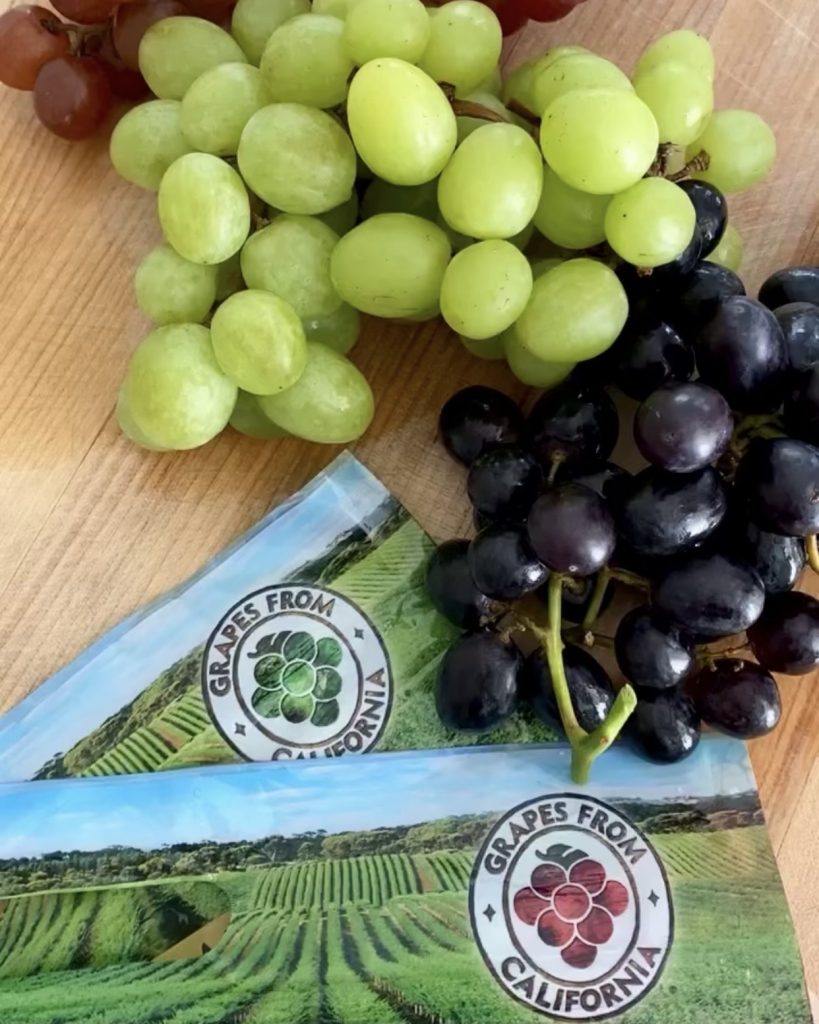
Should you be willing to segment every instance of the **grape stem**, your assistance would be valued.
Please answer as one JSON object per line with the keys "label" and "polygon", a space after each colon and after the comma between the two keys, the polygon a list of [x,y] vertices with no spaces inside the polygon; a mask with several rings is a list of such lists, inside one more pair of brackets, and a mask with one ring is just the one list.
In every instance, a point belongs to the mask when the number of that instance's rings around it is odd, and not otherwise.
{"label": "grape stem", "polygon": [[682,180],[689,177],[693,173],[708,170],[710,163],[710,156],[706,151],[702,150],[686,163],[684,167],[677,172],[667,175],[668,180],[674,182]]}
{"label": "grape stem", "polygon": [[604,567],[598,574],[590,601],[580,627],[584,634],[590,632],[599,617],[612,575],[608,567]]}
{"label": "grape stem", "polygon": [[[455,86],[446,82],[439,82],[438,84],[449,102],[455,115],[479,119],[491,122],[508,124],[510,120],[501,114],[479,103],[464,99],[457,98],[455,94]],[[538,141],[538,128],[533,125],[531,129],[531,134]]]}
{"label": "grape stem", "polygon": [[521,118],[539,130],[541,122],[540,118],[525,106],[518,99],[511,99],[506,105],[508,110]]}
{"label": "grape stem", "polygon": [[563,643],[561,636],[562,592],[565,578],[559,574],[551,574],[548,585],[548,601],[549,625],[547,631],[533,624],[530,628],[542,645],[546,656],[562,724],[572,748],[571,763],[571,778],[577,785],[587,784],[593,761],[613,743],[636,706],[637,699],[634,689],[627,683],[621,688],[605,721],[589,734],[578,723],[569,690],[563,658]]}
{"label": "grape stem", "polygon": [[616,580],[633,589],[650,590],[650,581],[641,575],[619,568],[608,568],[604,571],[608,572],[611,579]]}
{"label": "grape stem", "polygon": [[807,559],[809,566],[814,572],[819,573],[819,546],[817,543],[817,535],[813,534],[805,538],[805,543]]}

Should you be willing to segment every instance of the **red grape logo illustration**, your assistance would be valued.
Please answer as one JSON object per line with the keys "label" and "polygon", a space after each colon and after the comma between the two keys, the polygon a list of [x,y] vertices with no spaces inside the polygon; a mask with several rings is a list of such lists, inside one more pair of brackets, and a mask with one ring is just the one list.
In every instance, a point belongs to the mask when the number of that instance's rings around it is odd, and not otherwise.
{"label": "red grape logo illustration", "polygon": [[501,817],[487,837],[476,859],[470,889],[470,914],[476,943],[491,975],[510,997],[554,1020],[597,1020],[620,1015],[650,992],[664,968],[673,940],[673,905],[664,867],[651,843],[627,817],[612,806],[585,794],[561,793],[529,800]]}
{"label": "red grape logo illustration", "polygon": [[369,751],[378,743],[388,720],[392,701],[392,679],[388,653],[370,620],[349,598],[324,588],[296,585],[274,585],[248,595],[227,611],[210,636],[203,655],[202,687],[206,705],[223,738],[244,758],[257,761],[333,757]]}
{"label": "red grape logo illustration", "polygon": [[[518,891],[514,898],[514,908],[518,918],[526,924],[536,927],[539,938],[548,946],[558,948],[562,959],[570,966],[584,968],[594,963],[598,949],[610,940],[614,932],[614,919],[624,913],[629,901],[628,890],[620,882],[607,879],[605,870],[600,863],[582,854],[567,872],[560,862],[551,859],[550,853],[542,857],[544,863],[533,870],[529,886]],[[566,848],[558,848],[560,854]]]}

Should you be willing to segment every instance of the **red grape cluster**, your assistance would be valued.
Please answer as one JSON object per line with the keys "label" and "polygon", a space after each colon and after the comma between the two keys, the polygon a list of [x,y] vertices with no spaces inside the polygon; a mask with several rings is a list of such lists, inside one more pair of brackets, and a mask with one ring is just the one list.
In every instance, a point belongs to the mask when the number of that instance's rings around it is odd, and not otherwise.
{"label": "red grape cluster", "polygon": [[[623,726],[638,750],[654,761],[675,762],[695,751],[703,722],[745,740],[773,730],[780,717],[780,696],[773,672],[802,675],[819,667],[819,601],[795,589],[806,561],[819,573],[819,266],[788,267],[770,276],[754,300],[733,271],[702,260],[675,273],[644,276],[620,268],[632,312],[620,338],[605,354],[578,366],[567,381],[538,399],[527,418],[509,397],[491,388],[467,387],[448,400],[440,416],[441,438],[451,454],[469,468],[467,487],[478,531],[476,539],[444,543],[433,556],[426,576],[430,595],[441,612],[466,632],[443,657],[437,683],[437,712],[448,728],[484,732],[502,723],[524,699],[547,724],[564,728],[574,748],[608,746]],[[618,665],[629,685],[618,693],[604,667],[586,650],[613,580],[643,590],[643,603],[622,618],[612,642]],[[606,388],[612,383],[640,403],[633,420],[634,441],[649,465],[634,475],[608,461],[618,439],[621,418]],[[549,607],[548,631],[529,620],[514,603],[530,594],[544,595]],[[523,629],[541,645],[525,660],[514,640]],[[704,229],[715,206],[700,210]]]}
{"label": "red grape cluster", "polygon": [[506,36],[513,34],[529,21],[545,23],[561,20],[584,0],[485,0],[488,6],[494,10]]}
{"label": "red grape cluster", "polygon": [[100,127],[116,99],[135,101],[143,99],[149,92],[138,66],[138,48],[143,35],[153,23],[169,16],[191,14],[221,23],[230,13],[237,0],[62,0],[52,0],[53,10],[37,5],[19,5],[0,14],[0,83],[15,89],[32,92],[36,116],[47,129],[66,140],[87,139]]}

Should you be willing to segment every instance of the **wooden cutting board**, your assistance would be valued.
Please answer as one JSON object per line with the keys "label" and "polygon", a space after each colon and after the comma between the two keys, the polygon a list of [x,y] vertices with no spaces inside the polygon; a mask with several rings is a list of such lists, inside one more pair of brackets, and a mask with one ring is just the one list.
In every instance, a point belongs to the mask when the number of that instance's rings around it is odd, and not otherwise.
{"label": "wooden cutting board", "polygon": [[[83,144],[63,143],[38,126],[27,94],[1,90],[0,95],[0,651],[0,711],[13,704],[120,618],[177,583],[330,461],[337,450],[295,442],[255,442],[229,432],[201,451],[157,456],[137,450],[120,436],[113,417],[115,397],[129,354],[148,328],[132,298],[132,273],[141,256],[159,240],[153,197],[118,179],[108,162],[105,137]],[[580,43],[630,69],[643,46],[667,30],[687,26],[709,35],[717,55],[717,106],[751,108],[770,121],[779,139],[780,159],[769,181],[731,202],[731,214],[747,245],[743,274],[750,293],[780,265],[819,261],[819,163],[816,159],[819,103],[819,3],[814,0],[589,0],[564,21],[552,26],[533,26],[508,43],[506,59],[512,65],[556,43]],[[469,525],[462,475],[435,442],[437,411],[450,392],[469,383],[490,383],[522,398],[524,391],[501,365],[472,359],[441,323],[410,328],[371,320],[352,356],[373,384],[377,402],[376,423],[354,450],[437,539],[460,535]],[[751,747],[772,837],[795,918],[819,1021],[819,878],[815,866],[819,824],[819,677],[783,680],[786,714],[777,733]]]}

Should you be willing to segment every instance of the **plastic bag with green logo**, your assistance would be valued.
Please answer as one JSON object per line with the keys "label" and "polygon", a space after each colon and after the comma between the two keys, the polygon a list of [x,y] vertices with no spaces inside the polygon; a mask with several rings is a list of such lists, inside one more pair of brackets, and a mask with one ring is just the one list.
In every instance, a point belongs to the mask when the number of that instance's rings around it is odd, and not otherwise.
{"label": "plastic bag with green logo", "polygon": [[[345,453],[294,497],[276,509],[188,582],[120,624],[0,720],[0,781],[134,773],[221,762],[314,759],[359,753],[472,744],[475,737],[447,733],[437,719],[431,692],[439,659],[456,632],[430,605],[423,576],[433,543],[395,498],[352,456]],[[482,743],[548,741],[551,733],[529,718],[517,717]]]}

